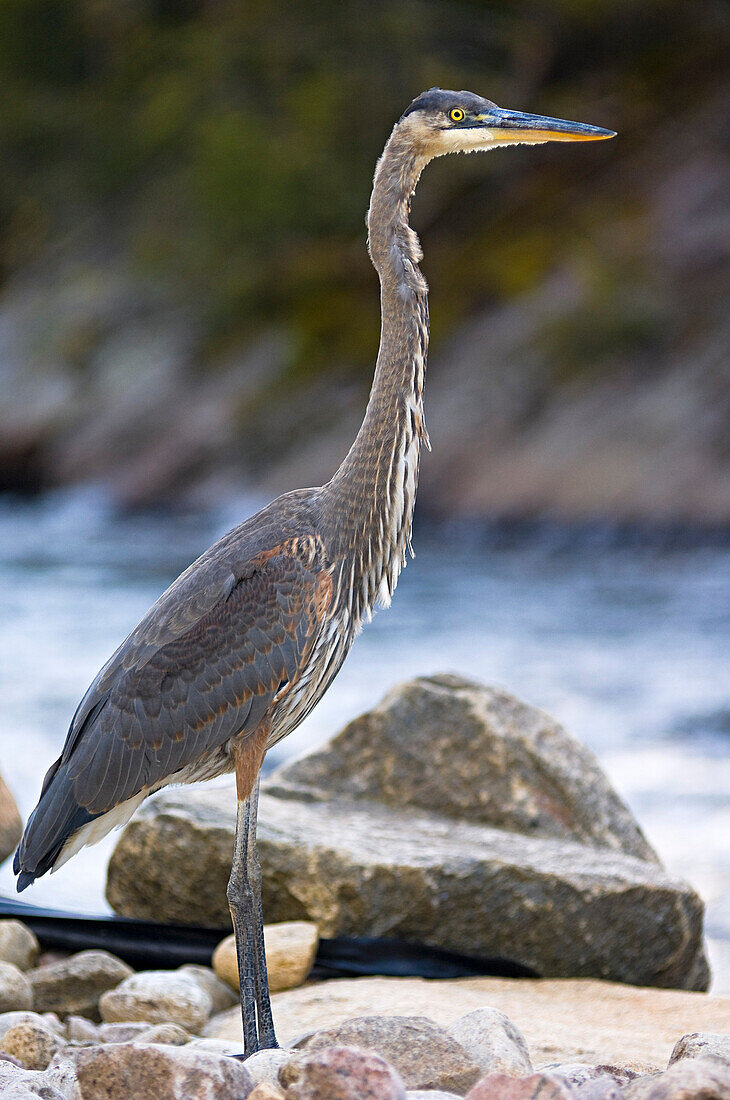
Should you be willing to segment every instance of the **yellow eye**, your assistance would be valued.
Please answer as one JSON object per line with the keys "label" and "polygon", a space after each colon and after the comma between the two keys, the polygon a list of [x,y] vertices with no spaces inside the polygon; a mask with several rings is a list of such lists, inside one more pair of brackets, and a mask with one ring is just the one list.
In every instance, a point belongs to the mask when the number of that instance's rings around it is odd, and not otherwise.
{"label": "yellow eye", "polygon": [[457,123],[463,121],[465,114],[464,110],[460,108],[457,107],[450,109],[449,116],[452,121]]}

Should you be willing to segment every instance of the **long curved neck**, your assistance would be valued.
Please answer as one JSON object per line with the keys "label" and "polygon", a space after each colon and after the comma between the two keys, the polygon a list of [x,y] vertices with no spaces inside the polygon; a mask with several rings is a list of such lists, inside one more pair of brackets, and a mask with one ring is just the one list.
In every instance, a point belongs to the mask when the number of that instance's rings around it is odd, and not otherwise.
{"label": "long curved neck", "polygon": [[325,491],[329,502],[329,534],[344,571],[341,589],[348,593],[354,620],[369,616],[377,598],[388,604],[410,545],[411,526],[417,486],[421,440],[428,443],[423,414],[423,392],[429,332],[427,285],[418,267],[421,254],[418,238],[408,224],[411,197],[427,158],[418,155],[396,126],[377,166],[367,222],[369,251],[381,283],[381,338],[374,379],[363,423],[349,452]]}

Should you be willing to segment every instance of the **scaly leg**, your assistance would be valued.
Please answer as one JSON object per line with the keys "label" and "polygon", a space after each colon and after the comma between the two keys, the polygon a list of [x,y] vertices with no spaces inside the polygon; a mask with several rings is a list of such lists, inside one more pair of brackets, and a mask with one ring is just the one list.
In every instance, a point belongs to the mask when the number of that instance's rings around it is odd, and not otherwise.
{"label": "scaly leg", "polygon": [[278,1048],[274,1027],[271,1007],[263,929],[263,915],[261,891],[262,875],[257,853],[256,833],[259,787],[259,776],[257,778],[249,799],[249,827],[247,833],[246,863],[248,876],[253,892],[254,911],[252,923],[253,939],[253,968],[258,1026],[258,1040],[260,1049]]}
{"label": "scaly leg", "polygon": [[254,969],[254,923],[257,918],[255,909],[253,888],[248,875],[247,854],[251,821],[251,799],[238,800],[236,829],[232,867],[227,890],[227,895],[233,923],[240,983],[240,998],[243,1026],[244,1058],[259,1050],[256,1015],[256,1003]]}

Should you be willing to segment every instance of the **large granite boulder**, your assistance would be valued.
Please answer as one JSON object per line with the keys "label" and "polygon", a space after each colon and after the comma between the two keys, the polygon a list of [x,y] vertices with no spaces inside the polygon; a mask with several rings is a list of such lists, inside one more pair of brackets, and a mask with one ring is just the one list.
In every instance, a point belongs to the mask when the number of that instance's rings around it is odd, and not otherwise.
{"label": "large granite boulder", "polygon": [[402,683],[389,692],[379,705],[352,721],[322,749],[280,767],[265,787],[270,793],[283,797],[330,799],[338,797],[374,801],[397,810],[410,806],[448,817],[531,836],[571,839],[618,850],[645,860],[659,861],[632,815],[610,785],[593,754],[573,738],[552,717],[504,692],[447,673]]}
{"label": "large granite boulder", "polygon": [[[444,947],[475,956],[499,956],[523,963],[542,975],[598,977],[644,985],[704,989],[710,980],[702,948],[702,902],[688,885],[665,872],[629,812],[608,783],[593,758],[546,715],[506,695],[454,677],[440,676],[407,683],[393,690],[378,708],[352,723],[325,749],[279,769],[266,784],[260,807],[259,832],[265,911],[269,921],[312,920],[324,936],[342,934],[390,936]],[[225,893],[235,825],[235,794],[226,788],[164,791],[145,805],[127,827],[111,859],[106,893],[113,908],[122,915],[224,926],[229,920]]]}

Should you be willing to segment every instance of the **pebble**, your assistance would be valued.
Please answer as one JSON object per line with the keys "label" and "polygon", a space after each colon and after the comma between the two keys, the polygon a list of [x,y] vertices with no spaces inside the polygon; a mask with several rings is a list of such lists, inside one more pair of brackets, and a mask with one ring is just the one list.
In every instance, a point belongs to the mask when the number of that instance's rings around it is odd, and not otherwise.
{"label": "pebble", "polygon": [[134,1041],[175,1046],[184,1046],[190,1041],[191,1036],[185,1029],[176,1024],[170,1023],[162,1023],[150,1027],[143,1031],[140,1035],[129,1041]]}
{"label": "pebble", "polygon": [[346,1046],[333,1046],[326,1049],[304,1052],[291,1059],[281,1074],[281,1082],[285,1087],[286,1100],[336,1100],[407,1100],[403,1082],[398,1074],[384,1059],[374,1052]]}
{"label": "pebble", "polygon": [[730,1065],[730,1035],[718,1033],[704,1033],[693,1033],[685,1035],[676,1043],[669,1060],[669,1066],[684,1060],[706,1057],[711,1057]]}
{"label": "pebble", "polygon": [[146,1021],[151,1024],[176,1023],[194,1035],[199,1033],[210,1016],[212,1004],[210,996],[193,977],[177,971],[159,970],[133,974],[100,998],[99,1007],[104,1022]]}
{"label": "pebble", "polygon": [[57,1016],[52,1013],[41,1014],[30,1011],[12,1011],[0,1014],[0,1040],[6,1034],[9,1029],[21,1023],[36,1023],[44,1025],[54,1031],[62,1037],[65,1033],[64,1028]]}
{"label": "pebble", "polygon": [[239,997],[230,986],[220,979],[215,973],[211,967],[193,964],[186,964],[179,968],[179,973],[191,976],[209,994],[212,1004],[212,1015],[226,1010],[239,1003]]}
{"label": "pebble", "polygon": [[76,1058],[76,1071],[83,1100],[213,1100],[244,1100],[251,1093],[253,1084],[244,1064],[235,1060],[195,1049],[139,1044],[117,1044],[80,1051]]}
{"label": "pebble", "polygon": [[0,923],[0,961],[11,963],[23,971],[30,969],[35,966],[40,954],[40,946],[33,932],[23,923],[14,919],[2,919]]}
{"label": "pebble", "polygon": [[89,1017],[95,1020],[99,1020],[99,997],[105,992],[113,988],[133,973],[132,969],[120,959],[106,951],[90,950],[72,955],[60,961],[27,972],[33,991],[35,1011],[52,1011],[63,1017],[71,1014]]}
{"label": "pebble", "polygon": [[730,1066],[714,1059],[697,1057],[679,1061],[660,1074],[651,1076],[638,1078],[623,1090],[624,1100],[730,1100]]}
{"label": "pebble", "polygon": [[0,962],[0,1013],[23,1010],[31,1010],[33,1006],[33,992],[31,984],[26,975],[14,964],[7,962]]}
{"label": "pebble", "polygon": [[280,1072],[293,1056],[294,1052],[286,1049],[267,1049],[255,1053],[246,1059],[245,1064],[255,1084],[266,1082],[278,1085]]}
{"label": "pebble", "polygon": [[29,1021],[18,1023],[7,1031],[0,1042],[3,1051],[16,1059],[24,1068],[32,1070],[45,1070],[53,1057],[64,1044],[62,1039],[46,1025]]}
{"label": "pebble", "polygon": [[562,1078],[575,1087],[581,1087],[594,1080],[607,1077],[620,1087],[628,1084],[638,1076],[634,1070],[613,1065],[577,1063],[556,1063],[544,1064],[537,1067],[539,1072],[552,1074]]}
{"label": "pebble", "polygon": [[505,1074],[499,1073],[486,1075],[467,1093],[466,1100],[576,1100],[577,1094],[567,1082],[552,1074],[538,1073],[519,1078]]}
{"label": "pebble", "polygon": [[358,1047],[374,1051],[386,1059],[402,1078],[408,1089],[444,1089],[464,1092],[481,1077],[481,1069],[461,1045],[443,1028],[425,1017],[400,1017],[362,1016],[316,1032],[299,1044],[301,1050],[311,1051],[337,1046]]}
{"label": "pebble", "polygon": [[532,1073],[532,1065],[525,1040],[521,1032],[503,1012],[489,1007],[482,1007],[474,1010],[456,1020],[448,1029],[450,1035],[463,1047],[482,1070],[491,1073],[500,1073],[518,1077]]}
{"label": "pebble", "polygon": [[276,1085],[269,1082],[261,1082],[254,1087],[247,1100],[285,1100],[283,1091]]}
{"label": "pebble", "polygon": [[[272,993],[296,988],[305,982],[313,966],[319,941],[317,924],[303,920],[266,925],[264,931],[269,986]],[[214,970],[218,977],[234,990],[240,990],[235,940],[232,935],[222,940],[215,950],[212,961]]]}

